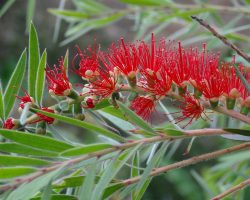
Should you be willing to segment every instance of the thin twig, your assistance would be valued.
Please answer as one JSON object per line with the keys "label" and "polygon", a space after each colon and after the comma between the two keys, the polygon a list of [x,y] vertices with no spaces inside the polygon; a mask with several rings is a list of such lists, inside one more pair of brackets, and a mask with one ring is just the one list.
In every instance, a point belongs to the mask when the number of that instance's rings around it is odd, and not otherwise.
{"label": "thin twig", "polygon": [[[222,155],[227,154],[232,152],[250,148],[250,142],[246,142],[248,143],[245,143],[221,150],[216,151],[198,156],[193,157],[179,162],[158,168],[155,168],[150,174],[150,176],[156,176],[174,169],[176,169],[191,165],[204,161],[205,161],[216,158]],[[125,185],[130,185],[139,181],[141,181],[140,180],[142,176],[137,176],[132,178],[124,180],[121,182]]]}
{"label": "thin twig", "polygon": [[191,16],[191,18],[195,20],[201,25],[207,29],[216,37],[221,40],[224,44],[228,46],[237,52],[237,54],[241,56],[243,58],[250,63],[250,56],[248,56],[245,52],[240,49],[235,45],[230,42],[227,38],[220,34],[218,32],[216,29],[207,23],[202,19],[199,18],[195,16]]}
{"label": "thin twig", "polygon": [[235,186],[232,187],[220,194],[212,198],[211,200],[219,200],[229,195],[230,194],[231,194],[240,190],[249,185],[250,185],[250,179],[248,179],[244,181]]}
{"label": "thin twig", "polygon": [[114,145],[114,146],[106,149],[84,155],[68,160],[61,162],[57,162],[52,165],[51,166],[38,169],[37,171],[29,175],[22,178],[18,178],[15,182],[11,184],[1,185],[0,188],[0,192],[3,191],[11,190],[16,188],[21,184],[30,182],[35,179],[47,173],[57,169],[63,166],[70,166],[72,165],[91,158],[95,157],[99,158],[110,153],[115,152],[121,151],[135,146],[139,144],[143,144],[143,145],[160,141],[170,140],[171,141],[184,138],[188,138],[196,136],[206,136],[217,135],[228,134],[228,132],[227,132],[222,129],[198,129],[196,130],[192,130],[184,131],[182,136],[175,137],[164,135],[157,136],[149,138],[139,139],[141,140],[136,140],[122,144],[118,145]]}

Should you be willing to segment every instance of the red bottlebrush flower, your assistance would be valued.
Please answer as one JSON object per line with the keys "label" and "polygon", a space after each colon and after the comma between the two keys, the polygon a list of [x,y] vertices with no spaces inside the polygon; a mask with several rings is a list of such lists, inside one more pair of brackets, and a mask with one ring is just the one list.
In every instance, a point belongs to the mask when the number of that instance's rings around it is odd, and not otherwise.
{"label": "red bottlebrush flower", "polygon": [[131,75],[134,75],[137,71],[139,64],[140,61],[137,48],[136,47],[134,44],[128,44],[130,45],[125,44],[124,40],[122,37],[121,42],[118,47],[113,44],[111,46],[109,49],[109,53],[107,55],[109,61],[112,65],[117,67],[125,76],[128,76],[132,74],[130,73],[134,73]]}
{"label": "red bottlebrush flower", "polygon": [[84,108],[94,108],[95,106],[95,102],[93,98],[87,97],[84,102],[85,102],[86,105],[82,106]]}
{"label": "red bottlebrush flower", "polygon": [[184,99],[179,107],[182,111],[181,112],[182,116],[180,116],[174,119],[179,120],[175,123],[178,123],[188,118],[190,118],[189,122],[185,125],[185,127],[191,123],[194,119],[196,120],[200,118],[202,118],[202,114],[206,114],[204,112],[204,107],[200,104],[199,100],[189,94],[186,94],[184,97]]}
{"label": "red bottlebrush flower", "polygon": [[15,127],[15,124],[13,122],[14,119],[12,118],[8,118],[3,124],[2,128],[7,129],[11,129]]}
{"label": "red bottlebrush flower", "polygon": [[16,99],[17,98],[22,101],[20,103],[19,105],[19,108],[24,109],[25,104],[28,103],[34,103],[34,99],[29,95],[27,91],[24,90],[25,96],[23,96],[21,97],[16,95]]}
{"label": "red bottlebrush flower", "polygon": [[184,89],[187,85],[188,81],[190,80],[191,74],[191,67],[189,61],[193,56],[193,54],[192,50],[189,52],[182,48],[180,41],[178,44],[178,51],[174,49],[169,48],[166,52],[165,55],[165,66],[167,71],[169,75],[175,83],[175,84]]}
{"label": "red bottlebrush flower", "polygon": [[[242,84],[242,82],[238,76],[237,75],[234,68],[231,64],[227,63],[223,63],[220,72],[221,70],[221,73],[225,83],[224,91],[223,91],[226,96],[227,97],[235,99],[236,98],[240,96],[240,92],[239,91]],[[241,72],[244,69],[240,69],[240,66],[239,68]]]}
{"label": "red bottlebrush flower", "polygon": [[131,110],[132,110],[141,117],[146,120],[148,120],[151,114],[155,109],[155,101],[153,100],[149,97],[144,97],[140,96],[138,97],[137,97],[132,101],[130,106]]}
{"label": "red bottlebrush flower", "polygon": [[62,57],[60,61],[59,59],[59,68],[54,65],[54,70],[46,68],[46,77],[48,81],[48,86],[49,92],[55,95],[61,96],[65,96],[69,95],[71,89],[71,85],[67,76],[65,67],[64,66],[63,62],[64,62]]}
{"label": "red bottlebrush flower", "polygon": [[166,71],[164,69],[160,69],[157,73],[153,72],[151,74],[145,73],[146,72],[142,71],[142,77],[138,85],[142,88],[147,92],[157,96],[160,97],[165,96],[170,89],[171,89],[172,83],[172,79],[168,76]]}
{"label": "red bottlebrush flower", "polygon": [[86,52],[84,52],[82,53],[79,47],[77,47],[77,51],[78,51],[77,55],[74,57],[73,62],[73,64],[75,60],[78,56],[80,57],[79,68],[80,69],[74,69],[75,73],[82,77],[83,78],[88,80],[94,77],[99,75],[98,66],[98,57],[96,51],[96,44],[93,49],[89,46],[87,50],[91,53],[90,54],[89,57]]}
{"label": "red bottlebrush flower", "polygon": [[[30,123],[31,124],[43,121],[49,124],[52,124],[53,123],[55,119],[47,116],[38,112],[37,113],[38,119]],[[41,110],[47,112],[54,113],[56,112],[52,109],[46,107],[42,107]]]}
{"label": "red bottlebrush flower", "polygon": [[100,75],[95,77],[95,79],[93,80],[89,80],[89,85],[85,86],[90,89],[88,93],[91,95],[95,95],[102,98],[106,98],[110,96],[110,95],[117,90],[116,86],[118,79],[118,75],[116,70],[114,68],[114,71],[110,71],[106,68],[104,66],[102,70],[100,70]]}
{"label": "red bottlebrush flower", "polygon": [[155,40],[154,35],[152,32],[151,39],[151,46],[147,44],[143,41],[139,44],[138,49],[138,51],[140,59],[140,64],[141,70],[150,74],[153,72],[156,72],[163,67],[165,60],[166,43],[165,39],[161,39],[158,45],[158,47],[156,47],[156,43]]}

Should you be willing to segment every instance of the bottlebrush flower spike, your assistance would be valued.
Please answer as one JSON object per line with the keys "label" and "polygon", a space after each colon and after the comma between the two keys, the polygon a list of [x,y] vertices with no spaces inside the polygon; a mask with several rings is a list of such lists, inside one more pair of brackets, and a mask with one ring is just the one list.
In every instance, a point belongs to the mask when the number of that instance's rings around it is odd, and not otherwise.
{"label": "bottlebrush flower spike", "polygon": [[139,57],[138,51],[136,45],[132,44],[125,44],[124,40],[122,37],[121,42],[118,46],[115,46],[115,44],[112,44],[107,55],[107,57],[109,61],[112,65],[117,67],[121,73],[127,77],[129,82],[131,86],[135,86],[136,84],[136,75],[139,65],[140,60]]}
{"label": "bottlebrush flower spike", "polygon": [[90,89],[88,93],[91,95],[97,96],[102,98],[106,98],[110,96],[110,95],[117,90],[116,86],[118,79],[118,75],[117,68],[114,68],[114,71],[110,71],[110,70],[104,67],[100,70],[99,75],[95,77],[95,80],[89,80],[89,85],[85,86]]}
{"label": "bottlebrush flower spike", "polygon": [[189,122],[183,127],[185,127],[192,123],[193,120],[198,120],[196,119],[202,118],[202,114],[205,114],[204,111],[205,110],[203,106],[200,104],[199,100],[189,94],[187,94],[184,96],[184,100],[180,103],[183,103],[178,107],[182,110],[181,113],[183,115],[176,118],[174,118],[178,121],[175,123],[178,123],[188,118],[190,118]]}
{"label": "bottlebrush flower spike", "polygon": [[152,97],[146,97],[140,96],[138,97],[137,97],[132,101],[130,106],[131,110],[132,110],[138,115],[143,118],[143,119],[148,120],[151,114],[155,109],[155,102]]}
{"label": "bottlebrush flower spike", "polygon": [[98,75],[99,75],[98,66],[98,57],[96,51],[96,44],[93,49],[89,46],[87,50],[91,53],[88,56],[86,52],[82,53],[79,47],[77,47],[78,54],[74,57],[72,64],[73,62],[73,66],[75,61],[78,56],[80,57],[79,65],[79,69],[74,68],[75,73],[82,77],[84,79],[88,80],[93,78]]}
{"label": "bottlebrush flower spike", "polygon": [[142,71],[147,72],[150,76],[153,72],[157,73],[156,72],[163,67],[165,60],[164,56],[166,49],[166,43],[165,39],[161,39],[158,45],[158,47],[156,47],[156,44],[154,35],[152,32],[151,39],[151,46],[147,44],[143,41],[139,44],[138,49],[138,51],[140,59],[140,66]]}
{"label": "bottlebrush flower spike", "polygon": [[160,98],[161,97],[165,96],[170,90],[172,86],[172,80],[165,70],[162,68],[157,71],[159,72],[152,72],[150,75],[146,72],[142,71],[142,77],[139,82],[138,85],[139,87],[143,88],[145,92],[150,93]]}
{"label": "bottlebrush flower spike", "polygon": [[14,123],[14,118],[11,118],[11,117],[7,119],[3,124],[2,128],[7,129],[13,129],[16,125]]}
{"label": "bottlebrush flower spike", "polygon": [[176,85],[185,90],[189,80],[190,80],[191,74],[191,67],[189,61],[189,59],[193,57],[194,56],[192,51],[189,52],[182,48],[181,42],[178,42],[178,50],[176,51],[177,50],[171,48],[167,49],[166,53],[165,54],[165,66],[167,71],[169,75],[175,83]]}
{"label": "bottlebrush flower spike", "polygon": [[34,103],[34,99],[29,95],[27,91],[24,90],[25,95],[21,97],[16,95],[16,99],[17,98],[22,101],[19,103],[19,107],[20,109],[24,109],[25,104],[28,103],[32,103],[33,104]]}
{"label": "bottlebrush flower spike", "polygon": [[[52,124],[53,123],[55,119],[47,116],[38,112],[37,113],[38,119],[29,123],[30,124],[32,124],[43,121],[49,124]],[[47,112],[54,113],[56,112],[52,109],[46,107],[42,107],[41,110]]]}
{"label": "bottlebrush flower spike", "polygon": [[58,68],[55,64],[53,70],[48,68],[46,70],[46,76],[48,83],[48,87],[50,94],[56,95],[59,96],[65,96],[69,95],[71,91],[71,87],[72,87],[67,76],[65,67],[64,66],[64,61],[62,57],[60,61],[59,59],[59,66]]}

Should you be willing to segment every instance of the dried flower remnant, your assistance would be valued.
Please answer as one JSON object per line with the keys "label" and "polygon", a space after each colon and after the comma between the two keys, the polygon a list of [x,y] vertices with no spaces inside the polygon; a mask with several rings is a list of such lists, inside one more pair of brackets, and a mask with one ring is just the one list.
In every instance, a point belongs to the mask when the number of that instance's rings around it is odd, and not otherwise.
{"label": "dried flower remnant", "polygon": [[70,94],[71,90],[71,85],[67,76],[66,71],[66,70],[63,63],[64,63],[63,59],[62,57],[60,61],[59,59],[59,66],[58,68],[55,64],[53,69],[46,68],[46,77],[48,81],[48,85],[49,93],[53,95],[62,96],[67,96]]}
{"label": "dried flower remnant", "polygon": [[152,97],[146,97],[141,96],[137,97],[132,101],[130,106],[131,110],[132,110],[141,117],[146,120],[148,120],[150,116],[155,109],[155,102]]}

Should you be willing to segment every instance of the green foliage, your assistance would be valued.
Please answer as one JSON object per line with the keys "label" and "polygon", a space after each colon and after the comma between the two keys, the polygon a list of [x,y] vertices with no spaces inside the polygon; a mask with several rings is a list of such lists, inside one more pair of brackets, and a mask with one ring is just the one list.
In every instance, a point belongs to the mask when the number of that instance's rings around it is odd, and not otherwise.
{"label": "green foliage", "polygon": [[27,53],[26,55],[26,48],[21,55],[21,56],[11,77],[5,90],[4,95],[4,106],[5,112],[4,116],[7,118],[13,108],[14,103],[16,98],[15,95],[17,95],[21,86],[22,80],[24,76],[25,72],[26,62]]}
{"label": "green foliage", "polygon": [[[38,106],[44,106],[44,100],[45,70],[47,62],[47,53],[45,49],[40,57],[40,50],[37,32],[34,25],[30,22],[35,12],[35,0],[28,0],[27,5],[26,23],[29,28],[28,83],[28,92],[33,97],[38,105],[30,109],[33,113],[28,112],[29,106],[24,107],[21,116],[28,118],[33,116],[37,113],[53,118],[62,123],[49,124],[41,123],[36,127],[32,124],[19,124],[18,130],[12,130],[0,129],[0,183],[0,190],[5,187],[11,188],[0,197],[9,200],[65,200],[75,200],[79,199],[94,200],[114,198],[139,200],[154,192],[150,186],[153,178],[151,174],[158,167],[170,164],[169,158],[174,154],[171,162],[187,159],[182,155],[183,147],[188,149],[189,154],[201,154],[206,147],[211,151],[213,147],[207,147],[207,140],[222,148],[232,143],[219,137],[214,140],[206,139],[202,144],[201,148],[191,140],[189,144],[172,141],[166,141],[165,137],[177,138],[188,137],[177,124],[164,123],[155,125],[145,121],[121,102],[117,100],[118,108],[112,105],[110,99],[105,99],[88,111],[79,108],[73,108],[72,104],[80,100],[61,97],[56,98],[57,104],[51,107],[60,110],[55,113],[46,112],[39,110]],[[213,47],[219,46],[217,39],[212,39],[212,34],[201,32],[196,25],[191,22],[190,15],[194,14],[204,16],[219,25],[224,35],[235,41],[249,42],[250,38],[246,35],[239,34],[238,31],[248,30],[250,26],[246,25],[236,27],[237,23],[244,17],[240,15],[224,26],[219,12],[222,8],[198,1],[194,4],[179,4],[174,1],[162,0],[158,1],[152,0],[116,0],[123,6],[111,10],[105,1],[99,2],[91,0],[73,0],[73,4],[77,9],[70,10],[62,7],[48,9],[49,13],[69,23],[62,45],[66,45],[90,31],[106,27],[119,20],[132,19],[134,23],[135,38],[149,38],[152,31],[158,33],[177,22],[182,27],[178,30],[167,36],[171,39],[184,39],[183,44],[188,44],[203,40],[208,40],[208,46]],[[172,189],[185,199],[201,199],[203,194],[210,198],[230,187],[239,183],[249,176],[249,150],[219,158],[219,163],[213,163],[212,168],[200,166],[195,170],[182,170],[173,174],[163,175],[164,185],[171,199],[176,196],[170,192]],[[18,95],[26,69],[27,52],[24,50],[8,83],[7,87],[3,90],[0,83],[0,117],[3,122],[9,117],[15,102],[15,95]],[[227,117],[214,115],[212,124],[216,127],[222,126],[224,131],[234,134],[231,139],[237,139],[237,135],[249,136],[249,127],[232,126]],[[15,1],[8,0],[0,10],[0,18]],[[70,67],[68,49],[64,58],[64,65],[67,75]],[[193,129],[207,128],[208,123],[198,121],[195,125],[189,126]],[[249,190],[237,194],[236,199],[248,199]],[[245,78],[236,67],[239,76],[248,89],[249,85]],[[73,118],[77,114],[84,114],[87,120],[83,121]],[[236,13],[250,13],[242,5]],[[161,107],[159,111],[172,117],[166,108]],[[138,178],[133,185],[125,181]],[[35,133],[40,127],[43,131],[41,135]],[[199,184],[204,192],[200,192]],[[250,3],[245,0],[246,6]],[[248,136],[243,140],[249,140]],[[191,38],[186,36],[191,34]],[[192,193],[197,190],[197,194]]]}

